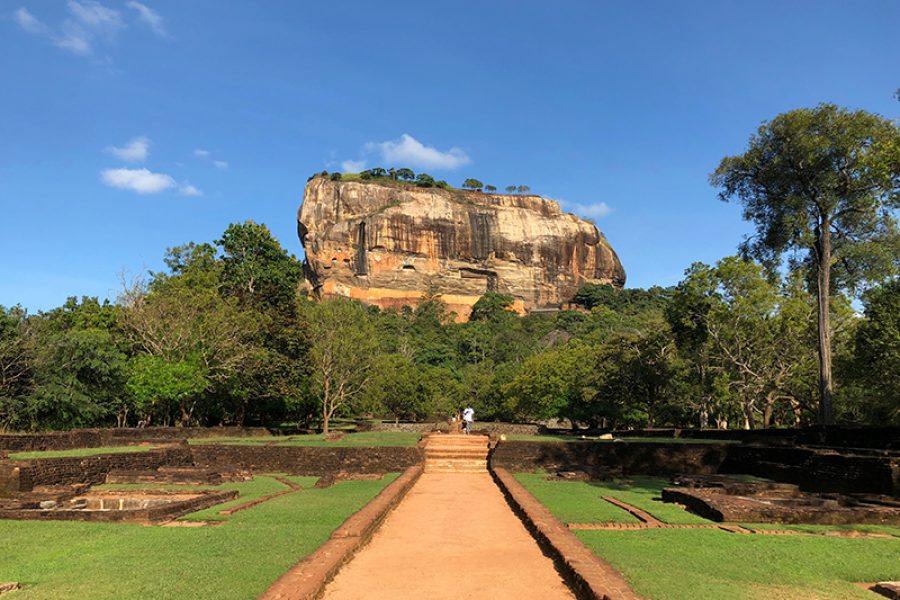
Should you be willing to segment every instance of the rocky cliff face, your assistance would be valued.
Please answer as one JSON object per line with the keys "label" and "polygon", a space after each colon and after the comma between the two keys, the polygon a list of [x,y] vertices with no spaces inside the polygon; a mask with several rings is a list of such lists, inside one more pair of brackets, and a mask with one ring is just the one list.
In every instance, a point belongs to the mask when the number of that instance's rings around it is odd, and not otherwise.
{"label": "rocky cliff face", "polygon": [[472,306],[486,290],[513,295],[519,312],[540,308],[554,308],[570,301],[575,292],[586,283],[605,283],[620,287],[625,283],[625,273],[615,253],[594,225],[571,214],[562,214],[557,203],[537,196],[504,195],[425,188],[394,182],[336,182],[317,176],[308,182],[298,216],[298,233],[306,255],[307,281],[320,297],[345,296],[385,308],[416,304],[426,291],[433,288],[461,319],[467,318]]}

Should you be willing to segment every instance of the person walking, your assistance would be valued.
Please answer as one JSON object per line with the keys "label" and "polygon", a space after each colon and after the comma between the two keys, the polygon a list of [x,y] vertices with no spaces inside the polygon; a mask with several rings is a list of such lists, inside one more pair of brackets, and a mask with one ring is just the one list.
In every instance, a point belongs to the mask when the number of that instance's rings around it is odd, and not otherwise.
{"label": "person walking", "polygon": [[472,426],[474,419],[474,409],[469,406],[463,410],[462,416],[464,428],[466,435],[471,433]]}

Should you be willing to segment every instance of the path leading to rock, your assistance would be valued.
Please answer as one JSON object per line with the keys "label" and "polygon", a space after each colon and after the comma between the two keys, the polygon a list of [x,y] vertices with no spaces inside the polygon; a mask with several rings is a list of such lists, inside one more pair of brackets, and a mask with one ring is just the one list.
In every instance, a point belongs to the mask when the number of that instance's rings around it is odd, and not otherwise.
{"label": "path leading to rock", "polygon": [[550,559],[545,556],[521,522],[510,509],[501,492],[487,473],[425,473],[391,514],[367,546],[343,568],[327,587],[324,598],[328,600],[368,600],[408,598],[448,599],[481,598],[520,600],[546,600],[574,598]]}

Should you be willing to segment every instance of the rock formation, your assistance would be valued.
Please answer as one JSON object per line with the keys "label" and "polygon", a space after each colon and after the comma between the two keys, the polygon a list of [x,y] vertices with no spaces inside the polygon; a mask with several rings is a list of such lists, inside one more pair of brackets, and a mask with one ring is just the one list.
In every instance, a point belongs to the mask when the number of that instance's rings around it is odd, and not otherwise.
{"label": "rock formation", "polygon": [[558,307],[570,301],[577,290],[586,283],[604,283],[622,287],[626,277],[618,258],[596,226],[572,214],[561,213],[557,202],[532,195],[510,195],[416,187],[407,183],[387,181],[334,181],[318,175],[308,182],[298,216],[298,233],[306,255],[305,265],[308,284],[319,297],[345,296],[385,308],[416,305],[428,290],[436,291],[461,320],[467,318],[474,303],[487,290],[513,295],[517,312]]}

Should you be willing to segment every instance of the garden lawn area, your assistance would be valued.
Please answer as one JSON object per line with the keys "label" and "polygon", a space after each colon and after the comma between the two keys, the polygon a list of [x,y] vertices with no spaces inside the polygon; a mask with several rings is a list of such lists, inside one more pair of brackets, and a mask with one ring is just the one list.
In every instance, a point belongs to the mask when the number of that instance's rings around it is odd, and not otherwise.
{"label": "garden lawn area", "polygon": [[[643,529],[639,530],[579,530],[574,532],[594,553],[610,562],[625,575],[637,593],[653,600],[696,600],[700,599],[745,600],[818,600],[871,599],[873,595],[853,583],[900,579],[900,537],[879,539],[834,537],[821,535],[779,536],[735,534],[716,529]],[[637,507],[668,523],[710,523],[676,505],[654,500],[667,483],[664,479],[644,477],[592,484],[584,482],[546,481],[546,474],[516,474],[516,478],[561,520],[568,523],[629,522],[621,516],[631,517],[626,512],[600,500],[601,495],[613,496]],[[752,528],[792,529],[812,533],[853,529],[860,531],[900,535],[900,528],[870,525],[835,526],[748,524]]]}
{"label": "garden lawn area", "polygon": [[869,524],[820,525],[810,524],[781,524],[765,523],[761,524],[751,523],[743,523],[744,526],[753,529],[768,529],[800,531],[798,532],[821,534],[829,532],[860,532],[885,535],[891,535],[900,538],[900,526]]}
{"label": "garden lawn area", "polygon": [[[378,481],[344,481],[323,490],[310,487],[316,478],[292,478],[305,488],[223,518],[216,513],[232,503],[224,504],[187,516],[185,520],[220,519],[225,522],[219,526],[167,527],[100,523],[0,520],[0,581],[18,581],[24,588],[14,594],[17,600],[78,598],[103,599],[156,599],[193,598],[244,599],[257,597],[278,577],[328,539],[332,531],[398,476],[391,474]],[[240,504],[255,497],[287,489],[271,477],[258,475],[254,481],[201,487],[241,490]],[[154,487],[142,485],[109,487]]]}
{"label": "garden lawn area", "polygon": [[506,436],[508,441],[551,442],[560,442],[575,443],[584,442],[617,443],[627,442],[638,443],[679,444],[736,444],[741,442],[735,440],[711,439],[674,438],[658,437],[623,437],[612,439],[601,439],[597,437],[583,437],[572,435],[548,434],[511,434]]}
{"label": "garden lawn area", "polygon": [[515,478],[521,483],[560,520],[565,523],[599,523],[606,522],[629,523],[637,523],[640,521],[623,509],[601,499],[603,493],[595,486],[585,482],[547,481],[546,474],[516,474]]}
{"label": "garden lawn area", "polygon": [[696,529],[649,529],[630,531],[577,531],[576,535],[596,554],[605,559],[624,574],[637,593],[653,600],[692,600],[705,599],[728,600],[863,600],[875,598],[873,594],[856,586],[854,582],[871,582],[900,579],[900,539],[853,539],[818,536],[778,536],[733,534],[718,530]]}
{"label": "garden lawn area", "polygon": [[9,454],[9,458],[13,460],[28,460],[54,458],[75,457],[84,457],[105,454],[110,454],[144,452],[156,449],[155,447],[147,446],[120,446],[116,447],[80,448],[64,450],[18,452]]}
{"label": "garden lawn area", "polygon": [[421,433],[413,432],[360,432],[345,434],[341,440],[326,440],[324,435],[312,435],[253,437],[192,438],[187,441],[192,444],[261,445],[292,446],[349,447],[400,447],[415,446],[421,437]]}
{"label": "garden lawn area", "polygon": [[708,524],[712,522],[685,510],[676,504],[662,502],[660,498],[662,488],[672,485],[667,480],[654,477],[636,476],[622,480],[595,482],[565,481],[546,481],[546,474],[516,474],[516,478],[557,516],[564,523],[639,522],[626,511],[603,500],[602,496],[610,496],[644,510],[665,523],[676,524]]}

